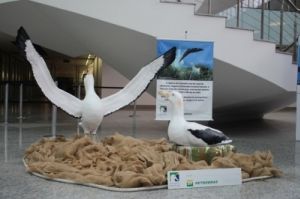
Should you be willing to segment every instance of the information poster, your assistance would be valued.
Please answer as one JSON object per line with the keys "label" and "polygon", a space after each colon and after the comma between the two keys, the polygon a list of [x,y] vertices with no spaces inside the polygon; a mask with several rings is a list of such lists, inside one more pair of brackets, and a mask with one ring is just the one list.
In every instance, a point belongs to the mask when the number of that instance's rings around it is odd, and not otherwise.
{"label": "information poster", "polygon": [[157,47],[158,55],[162,54],[174,46],[177,47],[176,57],[173,63],[162,71],[158,77],[157,82],[156,105],[156,120],[170,120],[171,116],[172,106],[166,99],[158,94],[159,90],[167,91],[177,91],[181,93],[184,99],[184,112],[186,120],[203,121],[212,120],[212,110],[213,88],[213,42],[188,41],[168,40],[159,40]]}

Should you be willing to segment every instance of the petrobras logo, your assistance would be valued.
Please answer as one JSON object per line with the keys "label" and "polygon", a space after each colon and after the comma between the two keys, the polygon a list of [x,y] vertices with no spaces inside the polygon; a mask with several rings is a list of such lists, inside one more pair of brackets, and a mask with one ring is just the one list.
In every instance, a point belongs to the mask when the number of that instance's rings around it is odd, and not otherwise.
{"label": "petrobras logo", "polygon": [[186,182],[186,187],[191,188],[194,186],[194,183],[192,179],[188,179]]}

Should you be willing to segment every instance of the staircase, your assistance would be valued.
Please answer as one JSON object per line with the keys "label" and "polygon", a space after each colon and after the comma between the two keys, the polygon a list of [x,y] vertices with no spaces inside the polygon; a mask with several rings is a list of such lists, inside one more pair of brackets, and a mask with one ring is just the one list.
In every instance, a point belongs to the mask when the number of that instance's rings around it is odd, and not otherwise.
{"label": "staircase", "polygon": [[[0,32],[14,36],[18,27],[22,25],[26,28],[35,42],[48,48],[70,56],[78,56],[84,54],[92,53],[102,57],[105,62],[112,66],[130,80],[143,65],[156,57],[156,39],[182,39],[206,41],[214,41],[215,70],[214,77],[214,116],[215,120],[228,119],[245,119],[262,117],[265,113],[287,106],[295,101],[296,76],[297,68],[292,62],[292,56],[276,52],[274,43],[254,40],[253,31],[229,28],[225,27],[226,19],[222,17],[200,16],[194,15],[195,5],[191,4],[167,3],[162,3],[157,0],[130,0],[124,1],[112,0],[108,1],[102,0],[90,0],[88,4],[78,0],[33,0],[31,1],[18,1],[0,4]],[[154,95],[154,85],[147,91]]]}

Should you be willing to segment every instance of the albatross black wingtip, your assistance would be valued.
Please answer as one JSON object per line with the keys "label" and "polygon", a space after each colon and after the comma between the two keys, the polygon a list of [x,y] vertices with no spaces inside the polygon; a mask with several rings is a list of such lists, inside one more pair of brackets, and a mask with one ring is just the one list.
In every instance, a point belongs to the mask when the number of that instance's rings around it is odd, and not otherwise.
{"label": "albatross black wingtip", "polygon": [[17,36],[16,38],[16,42],[15,42],[17,47],[24,52],[24,51],[26,47],[25,41],[26,42],[27,40],[31,40],[30,39],[27,33],[23,27],[21,26],[18,30]]}
{"label": "albatross black wingtip", "polygon": [[165,53],[164,54],[164,65],[165,67],[170,65],[175,60],[176,56],[176,47],[173,47]]}
{"label": "albatross black wingtip", "polygon": [[189,55],[189,54],[199,52],[204,50],[201,48],[190,48],[186,50],[179,61],[179,62],[183,60],[183,59]]}

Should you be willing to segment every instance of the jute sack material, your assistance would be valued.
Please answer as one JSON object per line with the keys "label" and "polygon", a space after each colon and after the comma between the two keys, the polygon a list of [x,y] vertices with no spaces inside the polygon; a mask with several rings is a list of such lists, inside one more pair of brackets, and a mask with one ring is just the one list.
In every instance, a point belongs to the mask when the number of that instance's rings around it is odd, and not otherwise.
{"label": "jute sack material", "polygon": [[153,186],[163,185],[167,183],[166,175],[169,170],[185,170],[209,168],[241,168],[243,179],[262,176],[281,176],[281,171],[273,166],[273,157],[270,151],[264,152],[256,152],[250,155],[239,153],[230,153],[225,157],[215,157],[209,166],[205,160],[193,162],[178,153],[172,151],[172,144],[165,139],[149,140],[136,139],[131,137],[117,134],[107,137],[100,142],[94,142],[88,137],[77,137],[70,139],[61,138],[53,139],[43,139],[33,144],[26,150],[24,158],[28,166],[28,171],[38,173],[47,177],[71,180],[80,183],[88,183],[125,188]]}

